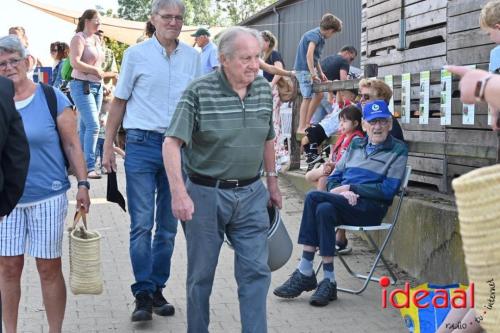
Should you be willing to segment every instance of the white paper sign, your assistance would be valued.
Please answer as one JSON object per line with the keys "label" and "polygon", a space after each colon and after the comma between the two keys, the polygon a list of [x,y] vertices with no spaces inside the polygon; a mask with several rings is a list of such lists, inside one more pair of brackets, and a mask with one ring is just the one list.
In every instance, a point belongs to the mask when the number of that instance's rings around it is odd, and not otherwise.
{"label": "white paper sign", "polygon": [[452,76],[450,72],[444,69],[441,72],[441,86],[440,101],[440,105],[441,125],[451,125],[451,116],[452,110],[451,112],[452,92]]}
{"label": "white paper sign", "polygon": [[[469,125],[474,125],[475,113],[475,104],[463,104],[462,109],[462,124]],[[468,67],[474,69],[477,67],[474,65],[470,65],[466,67]]]}
{"label": "white paper sign", "polygon": [[402,123],[410,123],[411,113],[411,74],[409,73],[402,74],[401,93],[401,119]]}
{"label": "white paper sign", "polygon": [[[385,83],[390,87],[391,91],[394,91],[393,86],[393,75],[386,75],[384,78]],[[394,115],[394,96],[393,94],[389,103],[388,107],[391,113]]]}
{"label": "white paper sign", "polygon": [[430,76],[430,71],[424,71],[420,73],[420,79],[419,96],[420,100],[419,105],[419,124],[428,124],[429,116],[429,98]]}

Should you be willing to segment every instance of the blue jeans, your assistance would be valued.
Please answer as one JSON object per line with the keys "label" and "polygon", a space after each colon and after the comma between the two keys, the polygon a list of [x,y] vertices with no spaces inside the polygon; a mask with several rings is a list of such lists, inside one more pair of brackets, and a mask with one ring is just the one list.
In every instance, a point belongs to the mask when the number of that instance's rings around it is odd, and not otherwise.
{"label": "blue jeans", "polygon": [[388,205],[359,197],[356,206],[351,206],[346,198],[340,195],[322,191],[310,191],[306,196],[302,218],[299,233],[298,243],[304,245],[319,247],[320,252],[320,256],[334,256],[336,239],[335,234],[335,227],[344,224],[359,226],[374,226],[380,224],[387,211]]}
{"label": "blue jeans", "polygon": [[[131,129],[127,130],[126,141],[126,148],[125,167],[129,213],[131,218],[130,245],[129,249],[135,281],[130,287],[134,295],[142,291],[152,294],[155,290],[164,288],[170,274],[171,257],[173,252],[175,238],[177,230],[177,221],[174,217],[171,210],[171,196],[162,157],[162,151],[163,135],[156,132]],[[156,221],[156,227],[154,237],[152,240],[152,231]]]}
{"label": "blue jeans", "polygon": [[312,77],[311,73],[308,71],[297,71],[296,73],[296,77],[298,81],[299,85],[300,91],[304,99],[311,99],[313,94]]}
{"label": "blue jeans", "polygon": [[80,114],[80,127],[79,131],[80,137],[88,172],[95,170],[95,154],[99,128],[99,124],[98,115],[101,107],[103,94],[103,86],[99,83],[90,82],[90,94],[84,94],[84,85],[86,82],[78,80],[70,80],[70,90],[71,96],[77,109]]}
{"label": "blue jeans", "polygon": [[96,156],[95,160],[97,161],[97,157],[99,157],[101,165],[102,167],[103,150],[103,146],[105,139],[103,138],[98,138],[96,146],[96,150],[95,155]]}
{"label": "blue jeans", "polygon": [[332,106],[328,101],[328,94],[326,93],[325,92],[319,106],[316,108],[315,112],[312,117],[311,122],[312,124],[316,124],[320,122],[326,115],[332,112]]}

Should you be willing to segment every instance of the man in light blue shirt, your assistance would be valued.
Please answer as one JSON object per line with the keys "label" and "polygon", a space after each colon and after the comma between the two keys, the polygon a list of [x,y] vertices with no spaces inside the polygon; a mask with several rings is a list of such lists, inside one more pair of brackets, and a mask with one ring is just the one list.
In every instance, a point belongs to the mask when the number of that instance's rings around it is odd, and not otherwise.
{"label": "man in light blue shirt", "polygon": [[[169,158],[162,155],[163,134],[168,129],[177,104],[187,85],[201,74],[200,55],[195,49],[177,40],[183,24],[185,8],[182,0],[153,0],[151,21],[157,30],[152,38],[127,49],[124,55],[121,71],[108,117],[104,147],[103,165],[108,172],[116,171],[116,163],[113,151],[113,142],[121,121],[126,132],[126,155],[125,159],[126,187],[131,224],[130,237],[130,255],[135,281],[131,287],[136,304],[131,321],[142,321],[151,320],[153,310],[157,315],[168,316],[174,314],[175,309],[161,294],[170,275],[170,265],[177,228],[177,221],[172,214],[169,184],[163,164],[163,159]],[[154,240],[151,232],[156,222]]]}
{"label": "man in light blue shirt", "polygon": [[214,43],[209,40],[210,34],[208,30],[204,28],[199,28],[195,33],[190,36],[195,37],[195,41],[198,46],[202,49],[201,55],[202,71],[203,75],[210,73],[218,68],[220,65],[218,58],[218,52],[217,47]]}

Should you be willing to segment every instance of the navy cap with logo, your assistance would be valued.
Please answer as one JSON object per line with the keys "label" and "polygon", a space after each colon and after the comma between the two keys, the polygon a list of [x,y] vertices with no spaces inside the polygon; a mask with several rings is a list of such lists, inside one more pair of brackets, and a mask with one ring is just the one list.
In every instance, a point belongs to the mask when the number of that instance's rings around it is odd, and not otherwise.
{"label": "navy cap with logo", "polygon": [[387,118],[393,117],[392,116],[392,115],[388,108],[387,103],[383,100],[374,100],[376,101],[368,102],[363,108],[363,119],[366,121],[370,121],[374,119]]}
{"label": "navy cap with logo", "polygon": [[204,35],[209,37],[210,35],[209,31],[207,29],[203,28],[199,28],[195,33],[191,34],[192,37],[198,37]]}

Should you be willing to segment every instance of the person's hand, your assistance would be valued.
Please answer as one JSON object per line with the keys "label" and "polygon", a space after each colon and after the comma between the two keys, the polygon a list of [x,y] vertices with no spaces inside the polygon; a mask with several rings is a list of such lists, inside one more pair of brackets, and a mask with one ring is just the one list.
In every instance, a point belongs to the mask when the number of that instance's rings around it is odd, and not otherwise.
{"label": "person's hand", "polygon": [[296,75],[296,71],[294,70],[292,70],[288,72],[288,76],[291,77],[297,76]]}
{"label": "person's hand", "polygon": [[331,175],[329,174],[333,171],[334,163],[330,161],[327,161],[323,166],[323,174],[326,175]]}
{"label": "person's hand", "polygon": [[76,209],[78,210],[82,208],[84,209],[85,213],[89,212],[90,203],[90,199],[87,187],[81,186],[78,189],[76,197]]}
{"label": "person's hand", "polygon": [[110,144],[105,141],[103,148],[102,166],[106,169],[106,173],[116,172],[117,170],[116,159],[114,150],[113,145],[113,143]]}
{"label": "person's hand", "polygon": [[311,76],[311,81],[312,83],[319,82],[320,82],[320,77],[319,79],[318,75],[314,74]]}
{"label": "person's hand", "polygon": [[348,201],[351,206],[355,206],[357,204],[357,200],[359,197],[359,195],[351,191],[346,191],[339,194],[343,196],[344,196]]}
{"label": "person's hand", "polygon": [[347,191],[350,191],[350,185],[342,185],[337,187],[336,187],[330,190],[330,193],[335,193],[340,194]]}
{"label": "person's hand", "polygon": [[191,220],[194,212],[194,204],[192,200],[186,191],[178,193],[172,193],[172,212],[175,218],[179,219],[181,221],[186,222]]}
{"label": "person's hand", "polygon": [[325,82],[329,80],[328,79],[326,76],[323,72],[321,72],[319,77],[320,77],[321,82]]}
{"label": "person's hand", "polygon": [[494,131],[500,131],[500,121],[499,123],[500,117],[500,110],[493,108],[491,108],[491,122],[492,120],[491,126]]}
{"label": "person's hand", "polygon": [[105,72],[100,68],[96,68],[96,75],[101,79],[103,79],[105,75]]}
{"label": "person's hand", "polygon": [[464,66],[445,66],[444,68],[450,72],[454,74],[459,75],[461,78],[459,85],[461,95],[460,98],[462,102],[468,104],[472,104],[476,102],[475,93],[477,82],[481,80],[487,76],[491,74],[485,71],[476,69],[472,69]]}
{"label": "person's hand", "polygon": [[278,185],[277,177],[268,177],[267,186],[267,188],[269,192],[270,198],[268,204],[268,206],[273,206],[273,205],[279,208],[280,210],[282,207],[282,196],[280,191]]}

